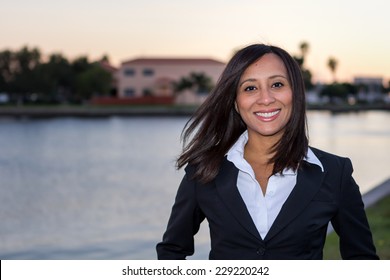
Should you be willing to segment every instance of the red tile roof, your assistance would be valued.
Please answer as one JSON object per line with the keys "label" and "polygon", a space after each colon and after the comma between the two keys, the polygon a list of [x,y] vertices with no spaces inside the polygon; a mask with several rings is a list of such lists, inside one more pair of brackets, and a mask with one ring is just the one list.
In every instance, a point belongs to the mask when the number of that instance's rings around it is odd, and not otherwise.
{"label": "red tile roof", "polygon": [[113,72],[117,71],[118,69],[112,65],[107,61],[105,60],[103,60],[99,62],[101,66],[102,67],[108,71]]}

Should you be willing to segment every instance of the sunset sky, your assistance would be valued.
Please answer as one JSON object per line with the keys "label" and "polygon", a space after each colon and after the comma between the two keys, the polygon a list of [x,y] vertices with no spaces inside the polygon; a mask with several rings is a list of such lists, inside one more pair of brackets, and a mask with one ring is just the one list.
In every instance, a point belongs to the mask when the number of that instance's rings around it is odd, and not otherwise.
{"label": "sunset sky", "polygon": [[236,49],[252,43],[264,43],[277,45],[284,48],[292,54],[299,54],[299,46],[302,41],[308,42],[310,47],[306,61],[306,65],[313,74],[314,81],[331,81],[332,77],[326,61],[332,56],[338,60],[337,77],[338,81],[351,81],[354,76],[383,77],[386,83],[390,78],[390,0],[329,0],[325,1],[305,0],[281,0],[277,1],[251,0],[63,0],[0,0],[1,13],[0,22],[0,51],[6,49],[17,50],[24,46],[38,47],[44,55],[60,52],[70,59],[85,55],[92,59],[97,59],[107,54],[114,66],[119,66],[121,62],[137,57],[209,57],[226,62]]}

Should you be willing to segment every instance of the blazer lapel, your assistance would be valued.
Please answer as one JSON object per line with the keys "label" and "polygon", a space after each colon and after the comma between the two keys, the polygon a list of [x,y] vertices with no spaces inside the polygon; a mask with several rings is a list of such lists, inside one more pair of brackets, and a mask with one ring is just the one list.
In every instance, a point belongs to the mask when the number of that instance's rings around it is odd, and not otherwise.
{"label": "blazer lapel", "polygon": [[234,165],[233,163],[224,158],[224,159],[221,165],[221,169],[215,180],[216,186],[217,191],[222,200],[231,213],[236,219],[246,230],[260,240],[261,238],[246,207],[246,206],[238,190],[236,185],[238,173],[238,169]]}
{"label": "blazer lapel", "polygon": [[281,210],[265,238],[265,241],[269,240],[278,233],[303,211],[307,205],[313,198],[320,188],[324,179],[326,172],[322,172],[321,167],[311,164],[305,162],[302,167],[303,168],[298,170],[297,181],[296,185],[284,204],[281,209]]}

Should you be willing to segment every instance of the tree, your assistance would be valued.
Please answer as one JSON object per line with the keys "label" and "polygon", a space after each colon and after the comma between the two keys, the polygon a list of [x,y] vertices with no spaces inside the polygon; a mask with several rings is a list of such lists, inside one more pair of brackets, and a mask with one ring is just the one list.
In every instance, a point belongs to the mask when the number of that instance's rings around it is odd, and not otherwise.
{"label": "tree", "polygon": [[12,52],[8,50],[3,50],[5,51],[0,52],[0,92],[3,91],[8,92],[9,90],[9,83],[12,81],[13,77],[11,69],[11,62],[13,58],[13,56]]}
{"label": "tree", "polygon": [[179,93],[185,90],[191,90],[199,94],[203,93],[207,93],[211,90],[213,86],[212,79],[205,74],[203,73],[197,73],[193,72],[187,77],[182,77],[174,86],[176,94],[177,93]]}
{"label": "tree", "polygon": [[312,77],[310,70],[306,69],[306,67],[304,65],[307,54],[309,50],[309,43],[308,43],[304,41],[299,44],[300,51],[300,56],[294,56],[294,58],[298,64],[300,66],[304,82],[305,86],[306,89],[310,89],[314,86],[313,85],[311,81]]}
{"label": "tree", "polygon": [[333,81],[336,82],[336,70],[338,65],[338,61],[333,57],[330,57],[327,64],[329,68],[332,73],[333,77]]}
{"label": "tree", "polygon": [[16,52],[15,57],[17,63],[15,66],[15,71],[19,73],[29,71],[27,70],[32,70],[40,63],[41,55],[40,51],[36,48],[30,50],[27,46],[24,46],[20,51]]}
{"label": "tree", "polygon": [[103,60],[108,60],[108,56],[103,56],[102,60],[95,62],[89,62],[87,57],[80,57],[73,61],[71,65],[74,76],[74,101],[78,102],[89,99],[93,96],[100,96],[109,95],[111,90],[112,80],[112,75],[106,70],[102,67],[101,62]]}
{"label": "tree", "polygon": [[191,73],[190,75],[190,79],[191,79],[195,88],[195,92],[200,93],[207,93],[211,90],[213,86],[211,78],[206,75],[207,74],[201,73]]}
{"label": "tree", "polygon": [[301,56],[304,60],[309,50],[309,44],[306,42],[304,41],[300,43]]}
{"label": "tree", "polygon": [[[50,55],[46,62],[41,61],[41,52],[36,48],[24,47],[17,51],[4,50],[0,52],[0,92],[8,92],[11,96],[11,102],[16,102],[20,104],[27,101],[51,103],[66,102],[78,102],[90,98],[93,94],[104,95],[108,94],[112,86],[112,73],[102,66],[101,62],[89,62],[87,57],[81,57],[76,59],[71,63],[62,55],[58,53]],[[103,59],[108,61],[108,57],[104,55]]]}
{"label": "tree", "polygon": [[76,75],[83,72],[88,70],[90,66],[90,62],[89,62],[87,57],[83,56],[82,57],[76,58],[71,64],[72,69],[73,71]]}
{"label": "tree", "polygon": [[99,63],[92,63],[88,69],[78,74],[76,78],[76,94],[77,101],[87,100],[94,96],[101,96],[108,95],[110,91],[111,87],[112,78],[111,74],[102,68]]}
{"label": "tree", "polygon": [[39,70],[42,83],[40,88],[43,95],[44,102],[55,103],[60,102],[66,102],[66,100],[70,98],[74,87],[74,79],[72,70],[71,65],[67,59],[63,55],[58,53],[50,55],[49,60],[45,63],[40,66]]}
{"label": "tree", "polygon": [[23,103],[27,98],[29,93],[34,93],[38,90],[39,80],[38,82],[37,68],[41,62],[41,55],[40,51],[36,48],[30,49],[28,47],[24,47],[18,51],[14,53],[9,66],[10,66],[12,78],[9,84],[10,90],[16,94],[18,104]]}
{"label": "tree", "polygon": [[193,85],[193,81],[192,81],[187,77],[182,77],[179,81],[174,84],[174,88],[175,92],[179,93],[188,89],[192,89]]}

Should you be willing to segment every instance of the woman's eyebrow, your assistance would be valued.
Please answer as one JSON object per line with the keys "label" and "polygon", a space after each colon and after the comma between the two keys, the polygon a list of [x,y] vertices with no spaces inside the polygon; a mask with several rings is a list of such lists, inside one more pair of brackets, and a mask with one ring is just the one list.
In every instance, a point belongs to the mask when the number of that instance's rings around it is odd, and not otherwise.
{"label": "woman's eyebrow", "polygon": [[[267,78],[269,79],[273,79],[278,78],[288,79],[287,77],[282,74],[278,74],[274,75],[271,76]],[[249,82],[255,82],[258,80],[254,78],[249,78],[244,80],[239,84],[239,87],[241,87],[244,83]]]}
{"label": "woman's eyebrow", "polygon": [[278,75],[273,75],[269,77],[269,79],[280,78],[288,79],[287,78],[287,77],[281,74],[276,74]]}
{"label": "woman's eyebrow", "polygon": [[241,87],[244,83],[249,82],[253,82],[258,81],[254,78],[250,78],[248,79],[247,79],[243,81],[239,84],[239,87]]}

